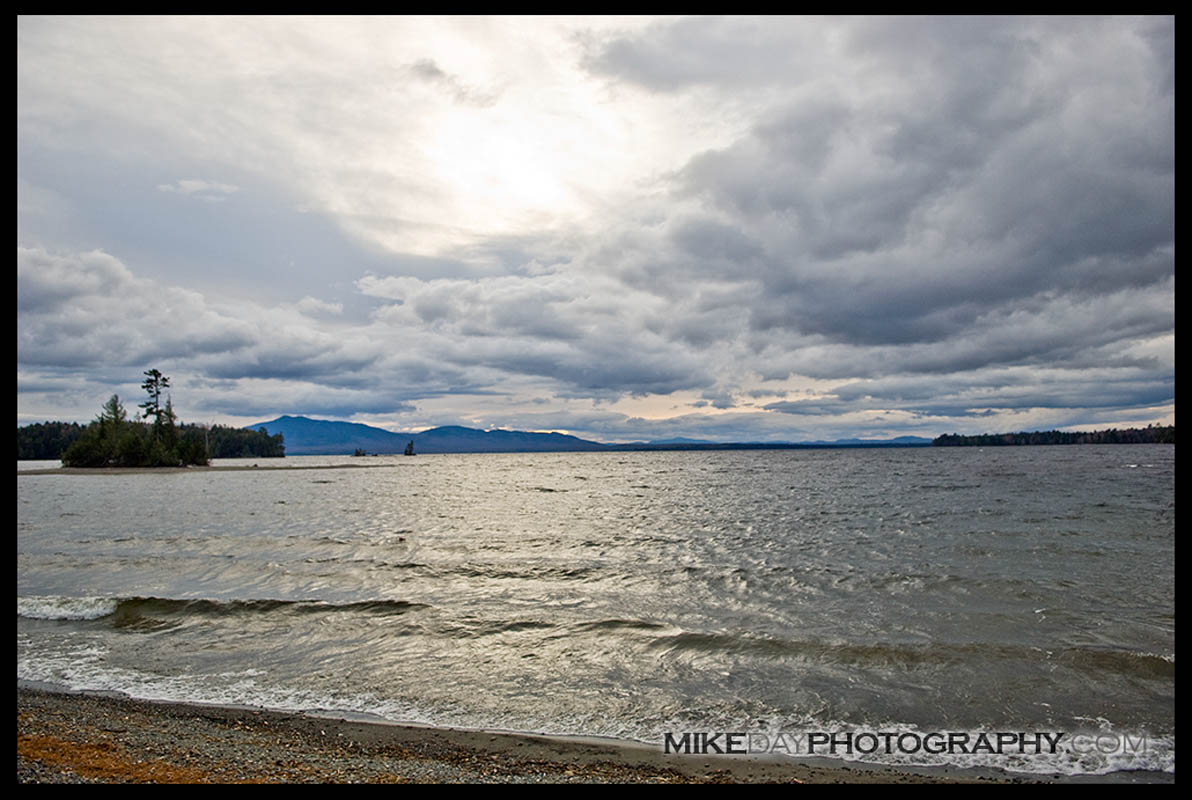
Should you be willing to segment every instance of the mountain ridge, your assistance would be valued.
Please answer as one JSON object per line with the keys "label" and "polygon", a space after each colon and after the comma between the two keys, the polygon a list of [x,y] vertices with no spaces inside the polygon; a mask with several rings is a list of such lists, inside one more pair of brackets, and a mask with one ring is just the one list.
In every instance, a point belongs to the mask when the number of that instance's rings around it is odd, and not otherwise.
{"label": "mountain ridge", "polygon": [[275,419],[246,426],[254,431],[264,427],[270,434],[282,433],[287,455],[348,455],[358,451],[374,454],[400,454],[411,440],[416,453],[553,452],[704,449],[756,449],[783,448],[927,446],[930,439],[903,436],[890,440],[870,440],[850,439],[833,442],[744,442],[722,443],[680,438],[625,444],[606,444],[556,432],[545,433],[496,429],[486,431],[455,425],[435,427],[418,433],[389,431],[360,423],[313,419],[303,416],[284,415]]}

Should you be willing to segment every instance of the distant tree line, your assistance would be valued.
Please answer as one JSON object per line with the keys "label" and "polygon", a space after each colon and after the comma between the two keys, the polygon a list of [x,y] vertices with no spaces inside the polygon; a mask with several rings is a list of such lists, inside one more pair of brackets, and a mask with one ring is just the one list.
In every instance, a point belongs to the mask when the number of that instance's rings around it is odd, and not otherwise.
{"label": "distant tree line", "polygon": [[999,446],[1032,445],[1107,444],[1141,444],[1152,443],[1175,444],[1175,426],[1162,426],[1150,425],[1146,428],[1110,429],[1092,432],[1041,431],[964,436],[955,434],[941,435],[932,441],[932,446]]}
{"label": "distant tree line", "polygon": [[17,428],[17,460],[53,460],[60,459],[67,448],[80,438],[85,427],[76,422],[48,422],[37,423]]}
{"label": "distant tree line", "polygon": [[256,430],[228,427],[216,425],[208,430],[209,444],[212,458],[255,458],[284,457],[285,453],[283,433],[269,435],[266,428],[262,427]]}
{"label": "distant tree line", "polygon": [[[185,440],[202,441],[210,458],[253,458],[284,457],[284,442],[282,433],[269,435],[266,429],[252,430],[217,425],[209,427],[193,424],[179,424],[179,435]],[[86,427],[78,423],[56,422],[43,422],[17,428],[18,460],[60,460],[68,448],[81,438]],[[128,425],[141,425],[150,434],[152,425],[128,421]]]}
{"label": "distant tree line", "polygon": [[17,429],[18,460],[44,460],[61,459],[66,467],[146,467],[206,465],[211,458],[266,457],[284,457],[284,440],[281,433],[270,436],[265,428],[250,430],[216,425],[209,428],[193,424],[179,424],[168,395],[163,406],[161,398],[170,380],[156,370],[148,370],[143,387],[150,398],[141,404],[144,419],[153,418],[152,423],[129,419],[118,395],[113,395],[104,405],[99,416],[85,427],[76,423],[54,422],[37,423]]}

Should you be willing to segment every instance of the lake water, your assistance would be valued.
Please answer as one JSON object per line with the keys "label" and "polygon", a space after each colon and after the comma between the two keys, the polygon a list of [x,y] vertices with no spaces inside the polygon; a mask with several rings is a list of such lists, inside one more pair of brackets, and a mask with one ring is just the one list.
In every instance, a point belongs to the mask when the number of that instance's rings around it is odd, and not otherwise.
{"label": "lake water", "polygon": [[[349,712],[440,725],[627,738],[662,745],[685,732],[746,732],[751,749],[805,755],[812,734],[836,736],[836,757],[886,763],[990,766],[1030,773],[1097,774],[1123,770],[1174,771],[1174,445],[458,455],[260,460],[258,470],[126,475],[18,475],[18,679],[76,688],[118,690],[137,697]],[[1057,750],[975,747],[1009,732],[1064,734]],[[895,748],[867,746],[889,732],[905,737]]]}

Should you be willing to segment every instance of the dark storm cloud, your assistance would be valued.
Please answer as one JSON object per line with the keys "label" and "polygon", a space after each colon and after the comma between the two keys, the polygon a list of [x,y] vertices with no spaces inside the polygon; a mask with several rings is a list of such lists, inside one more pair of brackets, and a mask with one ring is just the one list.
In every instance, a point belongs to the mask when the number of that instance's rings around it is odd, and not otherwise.
{"label": "dark storm cloud", "polygon": [[654,296],[633,292],[606,277],[579,273],[560,273],[533,277],[510,276],[483,280],[423,280],[368,277],[359,282],[364,292],[400,302],[377,311],[376,318],[396,331],[416,327],[423,331],[422,344],[442,362],[468,369],[496,370],[507,374],[548,378],[557,382],[559,397],[663,393],[709,385],[710,380],[698,356],[660,334],[664,321],[654,324]]}
{"label": "dark storm cloud", "polygon": [[1169,367],[1151,356],[1140,356],[1131,352],[1132,343],[1169,333],[1174,323],[1174,280],[1170,279],[1160,284],[1103,295],[1047,295],[1030,298],[1016,306],[1003,305],[980,314],[975,309],[951,337],[916,343],[889,342],[873,345],[823,342],[798,348],[784,357],[791,370],[821,378],[874,377],[903,373],[945,374],[969,371],[995,365],[1064,366],[1075,368],[1108,367],[1145,367],[1162,372]]}
{"label": "dark storm cloud", "polygon": [[992,370],[943,376],[902,376],[849,383],[835,388],[827,396],[776,402],[763,406],[767,410],[796,415],[834,415],[857,410],[895,409],[923,416],[959,418],[990,415],[992,409],[1146,408],[1174,402],[1174,379],[1140,370],[1018,370]]}
{"label": "dark storm cloud", "polygon": [[707,392],[702,395],[703,400],[714,408],[721,409],[728,409],[736,407],[736,402],[731,393],[726,392],[716,393]]}
{"label": "dark storm cloud", "polygon": [[[677,20],[603,44],[588,57],[590,70],[662,91],[697,85],[728,88],[743,80],[785,84],[799,100],[770,110],[737,143],[694,157],[677,176],[677,196],[699,200],[716,215],[687,217],[670,236],[687,277],[715,275],[756,285],[737,311],[753,330],[782,342],[786,330],[794,335],[787,360],[794,372],[821,377],[974,370],[989,365],[1092,360],[1105,356],[1095,348],[1171,331],[1174,264],[1174,96],[1170,81],[1170,37],[1154,21],[939,18],[836,20],[828,25],[840,48],[834,74],[819,81],[807,60],[772,46],[809,22],[701,19]],[[680,272],[664,255],[652,263],[661,276]],[[727,56],[749,50],[740,67]],[[655,277],[649,284],[666,293],[664,280]]]}
{"label": "dark storm cloud", "polygon": [[328,380],[340,385],[349,382],[348,376],[372,365],[376,360],[375,354],[359,355],[330,350],[326,347],[313,347],[288,340],[271,344],[263,344],[240,357],[226,357],[212,363],[207,372],[212,378],[269,378],[285,380]]}
{"label": "dark storm cloud", "polygon": [[681,390],[701,387],[710,384],[710,379],[691,358],[671,352],[644,352],[639,348],[631,351],[634,342],[613,340],[581,349],[552,351],[549,347],[542,350],[485,354],[477,363],[518,374],[537,375],[559,381],[563,385],[556,394],[561,397],[615,397],[621,394],[669,394]]}
{"label": "dark storm cloud", "polygon": [[347,418],[361,414],[386,414],[410,412],[416,410],[414,405],[387,397],[365,394],[342,394],[338,396],[317,392],[312,392],[306,395],[281,400],[275,395],[264,395],[257,397],[232,396],[221,400],[216,409],[222,414],[260,419],[288,414],[295,415],[309,415],[314,417]]}
{"label": "dark storm cloud", "polygon": [[[938,341],[961,333],[979,314],[1047,292],[1109,292],[1128,286],[1155,285],[1173,274],[1173,171],[1140,175],[1059,134],[1061,120],[1049,120],[1057,133],[1055,140],[1034,132],[1030,145],[1009,139],[983,155],[984,167],[966,173],[942,160],[932,163],[892,162],[873,148],[849,154],[847,166],[816,171],[792,159],[772,132],[755,132],[748,141],[696,158],[683,173],[683,188],[708,200],[736,220],[736,238],[752,241],[765,301],[751,316],[757,328],[782,327],[862,344]],[[720,222],[708,227],[708,236],[715,236],[726,226]]]}
{"label": "dark storm cloud", "polygon": [[752,86],[794,80],[807,72],[821,43],[822,32],[795,18],[728,18],[695,17],[661,22],[641,31],[601,38],[588,37],[584,66],[591,71],[629,81],[654,90],[669,91],[700,85]]}

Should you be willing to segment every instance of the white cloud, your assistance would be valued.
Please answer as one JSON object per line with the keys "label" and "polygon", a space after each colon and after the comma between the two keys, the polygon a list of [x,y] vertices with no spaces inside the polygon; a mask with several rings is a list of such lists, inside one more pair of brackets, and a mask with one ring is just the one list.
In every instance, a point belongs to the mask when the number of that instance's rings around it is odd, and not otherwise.
{"label": "white cloud", "polygon": [[197,179],[180,179],[171,184],[158,184],[157,189],[162,192],[192,195],[209,202],[217,202],[223,200],[225,196],[239,191],[240,187],[234,185]]}
{"label": "white cloud", "polygon": [[296,307],[301,313],[316,316],[325,314],[340,315],[343,313],[343,304],[326,302],[310,296],[306,296],[299,300]]}

